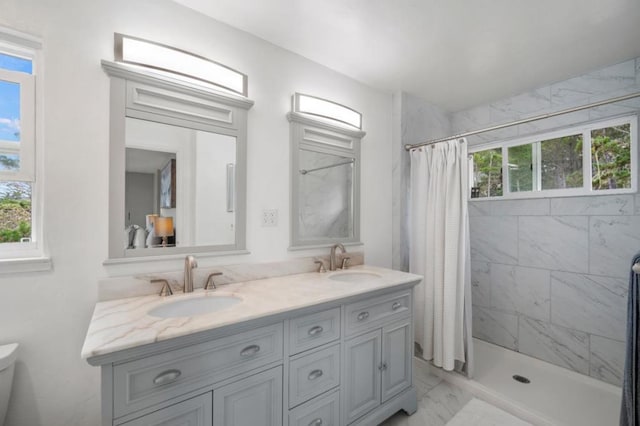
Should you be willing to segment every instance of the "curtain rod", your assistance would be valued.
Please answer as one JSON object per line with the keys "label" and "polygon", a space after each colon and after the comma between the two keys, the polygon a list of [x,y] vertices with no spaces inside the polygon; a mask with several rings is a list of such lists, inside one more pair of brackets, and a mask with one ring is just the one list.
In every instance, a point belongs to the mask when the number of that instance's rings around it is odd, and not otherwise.
{"label": "curtain rod", "polygon": [[621,96],[580,106],[559,111],[540,115],[503,124],[493,126],[478,130],[470,131],[447,137],[430,140],[422,143],[414,144],[405,144],[404,148],[408,151],[415,148],[429,145],[454,139],[458,139],[473,135],[501,129],[527,123],[579,111],[626,100],[631,99],[636,97],[640,97],[640,92],[636,92],[631,94]]}

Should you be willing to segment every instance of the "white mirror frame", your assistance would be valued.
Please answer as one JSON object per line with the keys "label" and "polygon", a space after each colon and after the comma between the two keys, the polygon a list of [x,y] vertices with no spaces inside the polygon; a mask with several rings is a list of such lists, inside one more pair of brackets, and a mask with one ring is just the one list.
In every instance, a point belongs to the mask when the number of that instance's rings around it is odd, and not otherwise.
{"label": "white mirror frame", "polygon": [[[130,262],[137,258],[148,261],[150,256],[162,256],[162,260],[172,255],[179,257],[187,253],[195,253],[217,255],[240,254],[248,253],[246,249],[246,182],[247,112],[253,105],[253,101],[242,96],[216,90],[210,86],[189,82],[130,65],[102,60],[102,68],[111,77],[110,86],[109,221],[109,259],[106,263]],[[152,248],[129,250],[124,249],[125,173],[125,121],[127,117],[145,120],[226,135],[236,138],[235,191],[235,243],[230,245],[218,245]]]}
{"label": "white mirror frame", "polygon": [[[318,120],[297,112],[290,112],[287,116],[290,123],[290,152],[291,176],[290,199],[291,210],[290,219],[290,250],[304,249],[318,247],[327,247],[340,242],[345,245],[360,245],[360,150],[361,139],[367,134],[363,131],[332,124],[324,120]],[[298,196],[299,191],[300,165],[299,153],[301,148],[307,149],[318,152],[353,158],[353,206],[352,217],[353,232],[350,237],[338,238],[333,237],[301,240],[299,233],[299,225],[298,221],[300,208]]]}

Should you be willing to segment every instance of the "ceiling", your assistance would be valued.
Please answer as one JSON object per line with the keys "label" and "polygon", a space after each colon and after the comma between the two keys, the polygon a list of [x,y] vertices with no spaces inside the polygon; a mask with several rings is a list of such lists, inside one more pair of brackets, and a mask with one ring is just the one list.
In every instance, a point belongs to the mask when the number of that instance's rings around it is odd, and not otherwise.
{"label": "ceiling", "polygon": [[173,0],[179,3],[301,55],[376,88],[390,92],[402,90],[425,99],[452,112],[506,97],[608,65],[640,56],[640,0],[328,0]]}

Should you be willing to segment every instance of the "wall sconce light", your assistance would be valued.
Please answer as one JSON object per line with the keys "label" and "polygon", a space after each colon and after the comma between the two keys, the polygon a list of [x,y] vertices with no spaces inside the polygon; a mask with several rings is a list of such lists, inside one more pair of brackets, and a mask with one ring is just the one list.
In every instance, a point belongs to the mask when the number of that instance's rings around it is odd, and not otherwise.
{"label": "wall sconce light", "polygon": [[332,101],[305,94],[295,93],[293,97],[293,111],[316,116],[340,122],[356,128],[362,130],[362,114],[357,111],[345,106]]}
{"label": "wall sconce light", "polygon": [[198,55],[165,45],[126,35],[115,33],[115,39],[114,44],[116,61],[150,68],[205,82],[246,97],[248,90],[247,76],[229,67]]}

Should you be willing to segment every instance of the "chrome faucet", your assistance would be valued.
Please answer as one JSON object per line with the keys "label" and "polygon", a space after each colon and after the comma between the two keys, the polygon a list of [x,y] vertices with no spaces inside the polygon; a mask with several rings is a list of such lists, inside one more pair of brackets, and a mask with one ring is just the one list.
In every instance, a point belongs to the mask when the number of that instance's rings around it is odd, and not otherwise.
{"label": "chrome faucet", "polygon": [[346,253],[346,250],[342,243],[337,243],[331,247],[330,260],[330,271],[335,271],[336,269],[336,249],[340,247],[342,254]]}
{"label": "chrome faucet", "polygon": [[184,293],[188,293],[193,292],[193,269],[197,267],[197,262],[194,256],[189,255],[185,257],[184,272],[184,285],[183,289]]}

